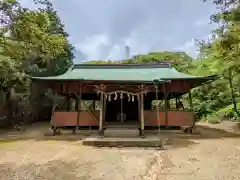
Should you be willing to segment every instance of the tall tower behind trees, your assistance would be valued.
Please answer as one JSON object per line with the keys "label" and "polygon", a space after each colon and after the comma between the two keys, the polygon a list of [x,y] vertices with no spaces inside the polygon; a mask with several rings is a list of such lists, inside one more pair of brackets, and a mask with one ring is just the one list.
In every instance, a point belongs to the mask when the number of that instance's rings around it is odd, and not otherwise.
{"label": "tall tower behind trees", "polygon": [[125,46],[125,59],[131,58],[130,57],[130,47],[129,46]]}

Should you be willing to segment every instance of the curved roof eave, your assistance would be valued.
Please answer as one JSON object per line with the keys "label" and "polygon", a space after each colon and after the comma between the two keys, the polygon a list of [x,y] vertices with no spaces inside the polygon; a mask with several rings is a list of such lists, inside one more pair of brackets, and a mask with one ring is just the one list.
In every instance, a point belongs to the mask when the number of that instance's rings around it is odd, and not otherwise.
{"label": "curved roof eave", "polygon": [[208,76],[190,76],[180,77],[166,78],[161,78],[161,80],[217,80],[219,77],[216,75],[210,75]]}

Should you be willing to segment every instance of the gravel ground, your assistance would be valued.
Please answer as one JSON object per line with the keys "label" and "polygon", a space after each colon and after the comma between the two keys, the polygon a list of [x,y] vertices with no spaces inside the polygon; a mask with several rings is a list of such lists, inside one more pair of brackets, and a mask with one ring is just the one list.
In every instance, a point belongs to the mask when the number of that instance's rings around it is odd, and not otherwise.
{"label": "gravel ground", "polygon": [[[237,128],[232,128],[232,123],[220,125],[211,125],[201,124],[198,128],[202,135],[196,138],[190,136],[186,137],[172,137],[171,141],[172,145],[164,151],[160,151],[153,149],[125,148],[99,148],[82,146],[81,141],[73,140],[48,140],[40,138],[36,138],[36,136],[41,136],[42,133],[38,127],[39,135],[35,129],[34,140],[32,132],[28,131],[24,133],[25,140],[8,142],[4,141],[0,141],[0,179],[5,180],[63,180],[67,179],[72,180],[78,179],[83,180],[140,180],[144,179],[155,180],[159,179],[164,180],[234,180],[240,179],[240,145],[239,136]],[[7,134],[1,133],[0,138],[6,138]]]}

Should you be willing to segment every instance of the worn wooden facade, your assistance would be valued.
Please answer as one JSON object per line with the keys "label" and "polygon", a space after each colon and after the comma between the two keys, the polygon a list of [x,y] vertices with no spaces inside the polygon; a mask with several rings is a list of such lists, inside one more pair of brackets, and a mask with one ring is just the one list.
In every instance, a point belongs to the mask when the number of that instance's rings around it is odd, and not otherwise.
{"label": "worn wooden facade", "polygon": [[[161,63],[163,64],[151,65],[78,65],[63,75],[53,77],[34,77],[33,81],[40,83],[41,82],[58,94],[65,96],[68,103],[74,101],[72,108],[64,108],[54,107],[52,114],[51,123],[55,129],[62,126],[75,126],[77,130],[80,126],[97,126],[101,135],[104,135],[104,130],[111,127],[113,125],[121,127],[126,126],[131,126],[139,128],[140,136],[144,136],[144,130],[146,126],[153,126],[157,127],[164,126],[179,126],[192,129],[195,123],[193,107],[192,106],[191,89],[205,83],[214,80],[214,76],[202,77],[189,76],[180,73],[173,69],[169,63]],[[189,93],[189,105],[186,109],[181,102],[179,96]],[[175,104],[170,106],[169,101],[174,98]],[[152,100],[158,100],[154,108],[152,105]]]}

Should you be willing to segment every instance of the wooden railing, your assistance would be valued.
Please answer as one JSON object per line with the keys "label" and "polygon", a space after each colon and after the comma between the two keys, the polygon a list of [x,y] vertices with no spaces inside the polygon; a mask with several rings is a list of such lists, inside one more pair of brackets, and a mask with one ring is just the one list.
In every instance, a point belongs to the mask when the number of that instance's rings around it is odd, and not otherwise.
{"label": "wooden railing", "polygon": [[[52,117],[52,123],[56,124],[56,126],[97,126],[99,125],[97,120],[87,111],[81,111],[79,116],[79,120],[77,121],[78,116],[78,112],[76,111],[55,111]],[[165,125],[172,126],[192,126],[194,122],[194,115],[193,111],[189,110],[178,110],[170,109],[166,111],[166,112],[162,110],[160,112],[160,125],[165,126]],[[156,111],[146,110],[144,112],[144,121],[145,126],[158,126],[159,123]],[[94,113],[94,114],[99,117],[99,112],[97,109]],[[167,112],[167,118],[166,120],[165,116]]]}
{"label": "wooden railing", "polygon": [[[165,126],[192,126],[194,122],[194,112],[190,110],[179,110],[169,109],[165,112],[166,111],[161,110],[160,112],[160,116],[159,121],[160,119],[160,125]],[[159,124],[157,115],[156,111],[146,110],[145,109],[144,114],[145,126],[155,126]],[[166,119],[166,114],[167,112],[167,117]]]}
{"label": "wooden railing", "polygon": [[[56,125],[57,126],[93,126],[98,126],[98,121],[89,113],[91,112],[85,111],[81,111],[79,116],[79,120],[77,121],[78,116],[78,112],[76,111],[55,111],[53,114],[52,119],[52,123]],[[94,114],[96,114],[96,116],[99,116],[99,111],[94,111]],[[78,125],[77,123],[78,121]]]}

